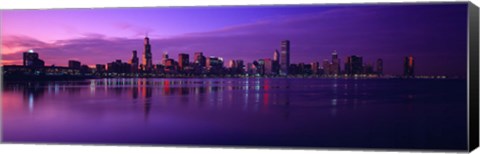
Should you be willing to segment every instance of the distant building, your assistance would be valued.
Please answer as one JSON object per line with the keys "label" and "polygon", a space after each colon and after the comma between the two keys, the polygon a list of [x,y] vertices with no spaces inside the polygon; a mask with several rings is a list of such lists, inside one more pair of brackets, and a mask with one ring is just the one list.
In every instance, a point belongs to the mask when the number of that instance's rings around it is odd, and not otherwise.
{"label": "distant building", "polygon": [[299,72],[299,68],[297,64],[290,64],[289,67],[288,71],[289,75],[295,75],[299,74],[300,70]]}
{"label": "distant building", "polygon": [[256,64],[254,62],[254,64],[257,69],[257,73],[260,75],[264,75],[265,73],[265,60],[263,59],[259,59]]}
{"label": "distant building", "polygon": [[414,57],[412,56],[407,56],[409,57],[405,57],[404,62],[404,76],[407,77],[414,77]]}
{"label": "distant building", "polygon": [[279,62],[280,58],[280,54],[278,50],[275,50],[273,56],[272,66],[272,70],[273,74],[278,74],[280,69],[280,64]]}
{"label": "distant building", "polygon": [[374,74],[374,72],[372,64],[368,63],[366,63],[362,66],[364,66],[363,69],[364,69],[363,72],[365,74]]}
{"label": "distant building", "polygon": [[80,69],[80,73],[83,75],[92,75],[91,72],[92,74],[92,69],[87,65],[81,65]]}
{"label": "distant building", "polygon": [[165,68],[164,65],[160,64],[156,64],[155,67],[154,71],[152,72],[157,73],[164,73]]}
{"label": "distant building", "polygon": [[312,68],[311,69],[313,75],[318,75],[320,71],[319,70],[319,66],[320,68],[319,63],[320,62],[312,62],[311,65]]}
{"label": "distant building", "polygon": [[204,56],[202,52],[195,52],[194,55],[194,64],[195,64],[201,67],[205,67],[206,65],[206,57]]}
{"label": "distant building", "polygon": [[228,68],[235,69],[237,67],[236,64],[235,60],[229,60],[228,64]]}
{"label": "distant building", "polygon": [[228,64],[227,65],[228,69],[231,75],[232,74],[237,74],[237,64],[235,60],[229,60]]}
{"label": "distant building", "polygon": [[275,50],[273,56],[273,61],[279,61],[280,59],[280,54],[278,50]]}
{"label": "distant building", "polygon": [[29,51],[23,53],[23,66],[27,67],[31,67],[38,68],[44,67],[45,64],[43,60],[39,59],[39,54],[34,52],[33,50],[29,50]]}
{"label": "distant building", "polygon": [[134,50],[132,52],[132,59],[130,60],[131,70],[132,73],[138,73],[139,71],[138,72],[139,66],[139,58],[137,56],[137,52],[138,51]]}
{"label": "distant building", "polygon": [[302,62],[298,64],[297,67],[296,74],[305,74],[306,70],[305,69],[305,65],[306,67],[305,63]]}
{"label": "distant building", "polygon": [[207,58],[206,64],[207,70],[211,73],[215,73],[213,74],[220,73],[222,71],[223,67],[223,59],[220,57],[216,57],[210,56],[212,57]]}
{"label": "distant building", "polygon": [[127,63],[121,61],[121,60],[117,60],[113,62],[107,64],[107,71],[110,73],[115,73],[119,74],[126,73],[130,73],[131,67],[131,65]]}
{"label": "distant building", "polygon": [[69,60],[68,63],[68,67],[74,69],[80,69],[81,67],[81,62],[74,60]]}
{"label": "distant building", "polygon": [[335,49],[332,53],[332,61],[331,65],[330,74],[335,75],[341,74],[340,73],[341,69],[340,68],[340,59],[338,58],[338,54],[336,50]]}
{"label": "distant building", "polygon": [[144,53],[143,62],[145,71],[148,72],[152,71],[153,67],[152,57],[151,46],[149,40],[149,38],[147,37],[145,37],[144,42]]}
{"label": "distant building", "polygon": [[266,59],[264,59],[264,74],[267,75],[273,75],[275,74],[274,69],[274,63],[272,59],[268,58]]}
{"label": "distant building", "polygon": [[164,64],[162,65],[166,66],[166,63],[169,58],[168,53],[166,52],[164,52],[162,56],[162,63],[160,64]]}
{"label": "distant building", "polygon": [[349,75],[356,75],[363,74],[364,71],[363,66],[363,58],[355,55],[354,55],[347,57],[345,64],[345,73]]}
{"label": "distant building", "polygon": [[167,72],[171,73],[176,71],[176,62],[172,59],[167,59],[165,60],[164,71]]}
{"label": "distant building", "polygon": [[383,74],[383,60],[379,58],[378,60],[377,58],[376,65],[376,71],[377,75],[382,76]]}
{"label": "distant building", "polygon": [[96,72],[101,73],[107,72],[106,71],[106,66],[103,64],[96,64]]}
{"label": "distant building", "polygon": [[188,67],[190,62],[189,61],[189,55],[184,53],[180,53],[178,56],[178,58],[179,70],[183,70],[181,71],[185,70],[186,67]]}
{"label": "distant building", "polygon": [[328,59],[325,59],[322,64],[322,68],[323,68],[324,75],[331,75],[331,68],[332,68],[330,63]]}
{"label": "distant building", "polygon": [[243,60],[235,60],[236,67],[236,71],[235,73],[239,74],[243,74],[245,72],[244,67],[245,67],[244,62]]}
{"label": "distant building", "polygon": [[[247,63],[247,67],[246,65],[247,70],[246,70],[249,75],[252,75],[256,73],[256,69],[254,64],[252,63]],[[255,60],[254,63],[257,63]]]}
{"label": "distant building", "polygon": [[280,75],[281,75],[285,76],[289,74],[288,69],[289,71],[290,59],[290,42],[289,40],[285,40],[281,42],[281,46],[280,61]]}

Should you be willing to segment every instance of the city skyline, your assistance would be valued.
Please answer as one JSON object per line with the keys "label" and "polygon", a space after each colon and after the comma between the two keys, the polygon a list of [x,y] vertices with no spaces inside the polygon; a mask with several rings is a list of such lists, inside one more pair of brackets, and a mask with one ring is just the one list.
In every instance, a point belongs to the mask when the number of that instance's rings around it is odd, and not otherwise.
{"label": "city skyline", "polygon": [[[403,75],[403,58],[413,54],[416,60],[415,74],[424,75],[466,75],[466,25],[461,16],[467,13],[463,9],[467,5],[453,4],[441,4],[426,6],[417,5],[406,7],[399,5],[388,5],[378,6],[360,5],[304,6],[288,6],[262,7],[258,6],[217,8],[195,7],[176,8],[118,9],[69,10],[70,14],[59,10],[14,10],[2,11],[2,65],[14,64],[21,65],[22,52],[32,49],[41,54],[47,65],[66,66],[68,60],[77,60],[90,66],[120,59],[126,62],[130,61],[132,50],[141,51],[138,58],[143,58],[143,48],[138,38],[146,33],[151,37],[153,65],[161,64],[162,55],[165,51],[172,55],[200,52],[207,56],[223,57],[226,63],[230,60],[241,59],[248,62],[262,58],[272,58],[272,53],[276,50],[282,52],[278,42],[287,39],[291,41],[290,54],[291,63],[303,63],[320,62],[330,58],[331,51],[338,50],[342,66],[346,57],[353,55],[359,55],[365,57],[364,61],[374,64],[378,58],[382,58],[386,74]],[[85,22],[76,28],[92,32],[69,35],[65,27],[61,29],[66,33],[63,37],[56,33],[42,39],[41,29],[20,30],[25,26],[12,27],[34,17],[50,21],[60,22],[73,14],[81,15],[79,21]],[[97,13],[99,17],[117,16],[128,14],[138,14],[147,16],[123,25],[124,30],[112,20],[110,28],[102,27],[109,24],[96,23],[81,18],[92,13]],[[167,24],[177,23],[178,27],[141,29],[134,23],[142,23],[153,27],[155,22],[153,12],[170,12],[171,18],[178,17],[177,19],[165,20]],[[222,18],[207,17],[223,11]],[[41,22],[33,26],[52,25],[47,22]],[[241,14],[239,19],[229,19],[228,17]],[[260,11],[256,14],[248,14],[249,11]],[[133,20],[132,17],[126,16],[124,20]],[[197,26],[187,26],[178,23],[192,24]],[[415,14],[415,23],[410,17]],[[103,29],[88,29],[96,26]],[[74,23],[65,21],[62,25]],[[83,26],[89,22],[91,26]],[[349,24],[359,23],[354,26]],[[160,30],[172,32],[160,32]]]}
{"label": "city skyline", "polygon": [[[251,62],[246,62],[241,59],[229,60],[228,63],[221,57],[211,56],[205,57],[202,52],[195,52],[192,61],[190,61],[190,54],[181,52],[178,56],[178,62],[168,56],[168,53],[163,53],[161,64],[152,65],[152,60],[151,47],[148,36],[144,37],[144,45],[143,60],[140,64],[136,49],[132,51],[132,57],[129,62],[122,62],[121,58],[106,64],[96,64],[93,68],[76,60],[68,60],[68,66],[45,66],[45,62],[40,58],[39,54],[31,50],[23,52],[23,63],[21,66],[17,65],[5,65],[3,73],[7,76],[16,76],[21,78],[30,75],[39,76],[48,75],[46,77],[63,76],[87,78],[96,77],[163,77],[172,75],[179,77],[205,77],[209,76],[218,77],[246,77],[250,76],[275,77],[299,76],[306,77],[372,77],[377,78],[385,76],[391,77],[393,76],[411,78],[417,77],[414,72],[415,64],[415,58],[411,55],[404,58],[404,71],[403,75],[398,75],[384,74],[383,59],[378,58],[375,63],[365,62],[362,56],[354,55],[348,56],[345,60],[343,70],[340,57],[335,49],[331,54],[332,60],[325,59],[321,66],[319,61],[309,63],[301,62],[297,64],[291,63],[289,54],[290,40],[285,40],[281,41],[281,55],[276,49],[273,53],[272,58],[260,58]],[[437,78],[446,78],[446,76],[437,76]]]}

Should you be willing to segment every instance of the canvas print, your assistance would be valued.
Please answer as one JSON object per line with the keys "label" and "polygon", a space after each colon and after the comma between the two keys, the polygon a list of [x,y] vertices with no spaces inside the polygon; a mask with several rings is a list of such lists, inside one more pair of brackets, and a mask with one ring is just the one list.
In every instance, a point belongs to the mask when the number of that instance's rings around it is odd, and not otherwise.
{"label": "canvas print", "polygon": [[144,145],[205,146],[317,148],[451,150],[467,150],[467,91],[468,3],[304,5],[217,6],[119,8],[1,10],[2,118],[2,141],[9,143],[30,143]]}

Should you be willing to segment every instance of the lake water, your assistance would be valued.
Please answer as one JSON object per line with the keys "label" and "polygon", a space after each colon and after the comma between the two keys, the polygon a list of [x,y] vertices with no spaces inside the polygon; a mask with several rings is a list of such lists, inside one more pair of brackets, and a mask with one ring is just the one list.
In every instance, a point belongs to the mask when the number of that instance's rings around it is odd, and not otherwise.
{"label": "lake water", "polygon": [[431,79],[300,79],[230,78],[228,79],[102,79],[79,81],[65,81],[34,83],[4,83],[2,95],[2,121],[3,141],[21,143],[118,144],[138,145],[216,145],[239,146],[269,146],[342,148],[425,149],[441,149],[458,150],[467,148],[467,80]]}

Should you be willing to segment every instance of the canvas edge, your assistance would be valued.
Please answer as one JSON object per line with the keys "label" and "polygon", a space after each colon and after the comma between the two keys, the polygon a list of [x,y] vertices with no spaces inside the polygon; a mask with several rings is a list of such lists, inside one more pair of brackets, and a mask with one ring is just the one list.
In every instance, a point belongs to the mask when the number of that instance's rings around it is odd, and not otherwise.
{"label": "canvas edge", "polygon": [[477,6],[471,2],[469,2],[468,9],[468,71],[468,83],[469,81],[468,90],[468,100],[469,98],[468,107],[468,149],[470,152],[476,149],[479,145],[479,11]]}

